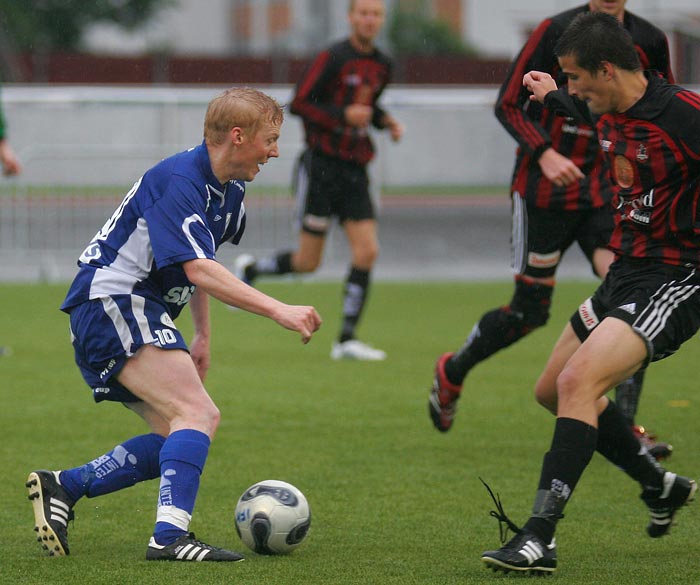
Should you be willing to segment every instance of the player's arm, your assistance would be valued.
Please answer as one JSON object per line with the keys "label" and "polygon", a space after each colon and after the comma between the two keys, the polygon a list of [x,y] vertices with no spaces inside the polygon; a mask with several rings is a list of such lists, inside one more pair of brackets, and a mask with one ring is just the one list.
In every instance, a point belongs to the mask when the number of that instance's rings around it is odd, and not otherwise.
{"label": "player's arm", "polygon": [[540,24],[530,36],[520,52],[509,68],[506,79],[500,89],[495,107],[495,114],[500,123],[518,143],[523,150],[538,159],[544,151],[551,147],[552,142],[548,132],[538,121],[529,115],[530,107],[529,94],[521,83],[526,73],[533,70],[544,71],[553,71],[557,65],[554,50],[556,36],[551,19],[547,19]]}
{"label": "player's arm", "polygon": [[377,93],[374,103],[374,106],[372,118],[372,125],[379,129],[387,129],[389,132],[392,140],[396,142],[400,141],[404,132],[404,127],[399,121],[378,104],[378,100],[389,82],[391,71],[390,69],[386,80]]}
{"label": "player's arm", "polygon": [[654,37],[648,54],[649,62],[649,68],[659,72],[671,83],[675,83],[674,77],[672,73],[670,55],[667,36],[660,30],[658,35]]}
{"label": "player's arm", "polygon": [[[584,178],[583,172],[572,160],[564,156],[550,147],[544,150],[539,157],[538,162],[544,176],[554,184],[562,187]],[[548,95],[557,93],[557,85],[553,78],[547,73],[536,71],[531,71],[524,75],[522,85],[531,93],[530,100],[544,104]],[[563,95],[568,96],[567,88],[562,88]]]}
{"label": "player's arm", "polygon": [[209,296],[203,289],[197,288],[190,301],[190,310],[194,326],[194,335],[190,347],[190,354],[197,370],[200,379],[204,381],[210,365],[210,331]]}
{"label": "player's arm", "polygon": [[183,268],[189,281],[205,292],[224,303],[272,319],[284,328],[300,333],[303,343],[307,343],[311,338],[314,332],[318,330],[321,324],[321,318],[312,306],[298,306],[285,304],[244,283],[215,260],[200,258],[184,262]]}
{"label": "player's arm", "polygon": [[331,53],[327,50],[319,54],[307,69],[297,85],[296,92],[290,106],[291,113],[298,115],[308,121],[330,131],[346,124],[344,109],[322,99],[323,89],[333,73]]}

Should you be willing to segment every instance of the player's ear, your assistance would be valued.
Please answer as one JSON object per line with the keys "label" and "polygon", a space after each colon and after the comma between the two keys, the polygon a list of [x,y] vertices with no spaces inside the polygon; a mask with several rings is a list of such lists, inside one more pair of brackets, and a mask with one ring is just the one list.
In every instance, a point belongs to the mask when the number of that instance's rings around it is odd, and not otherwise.
{"label": "player's ear", "polygon": [[244,134],[243,130],[239,127],[233,127],[230,131],[229,135],[233,145],[238,146],[242,144],[244,140]]}
{"label": "player's ear", "polygon": [[614,77],[614,67],[611,62],[603,61],[600,68],[601,74],[604,80],[609,81]]}

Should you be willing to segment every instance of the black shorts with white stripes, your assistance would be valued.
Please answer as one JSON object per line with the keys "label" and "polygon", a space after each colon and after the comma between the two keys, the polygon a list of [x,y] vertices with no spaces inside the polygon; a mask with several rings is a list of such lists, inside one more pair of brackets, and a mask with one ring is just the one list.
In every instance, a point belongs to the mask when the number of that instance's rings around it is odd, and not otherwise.
{"label": "black shorts with white stripes", "polygon": [[620,258],[613,263],[605,280],[591,297],[582,303],[571,318],[572,327],[581,341],[585,340],[600,322],[606,317],[614,317],[627,322],[645,342],[648,350],[648,361],[656,361],[671,355],[700,329],[700,276],[696,269],[659,263],[654,261]]}

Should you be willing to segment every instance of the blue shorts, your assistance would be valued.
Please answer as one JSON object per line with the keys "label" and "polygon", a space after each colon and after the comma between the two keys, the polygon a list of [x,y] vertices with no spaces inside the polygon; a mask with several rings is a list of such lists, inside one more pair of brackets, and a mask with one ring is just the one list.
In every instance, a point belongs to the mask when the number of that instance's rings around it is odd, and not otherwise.
{"label": "blue shorts", "polygon": [[136,295],[116,295],[92,300],[73,307],[70,311],[70,327],[76,362],[84,379],[92,389],[95,401],[108,400],[122,402],[136,402],[140,400],[116,380],[116,376],[129,358],[143,345],[153,345],[166,349],[180,349],[188,351],[186,342],[170,316],[165,305],[157,300]]}

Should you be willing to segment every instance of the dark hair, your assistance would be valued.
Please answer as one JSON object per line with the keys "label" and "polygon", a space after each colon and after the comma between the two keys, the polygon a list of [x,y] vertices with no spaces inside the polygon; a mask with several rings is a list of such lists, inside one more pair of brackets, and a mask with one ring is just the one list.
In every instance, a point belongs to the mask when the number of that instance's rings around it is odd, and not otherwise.
{"label": "dark hair", "polygon": [[631,36],[618,19],[603,12],[582,12],[569,25],[559,39],[555,47],[555,52],[558,57],[573,56],[578,66],[592,74],[601,69],[602,62],[608,62],[623,70],[632,71],[637,71],[642,68],[637,51]]}

